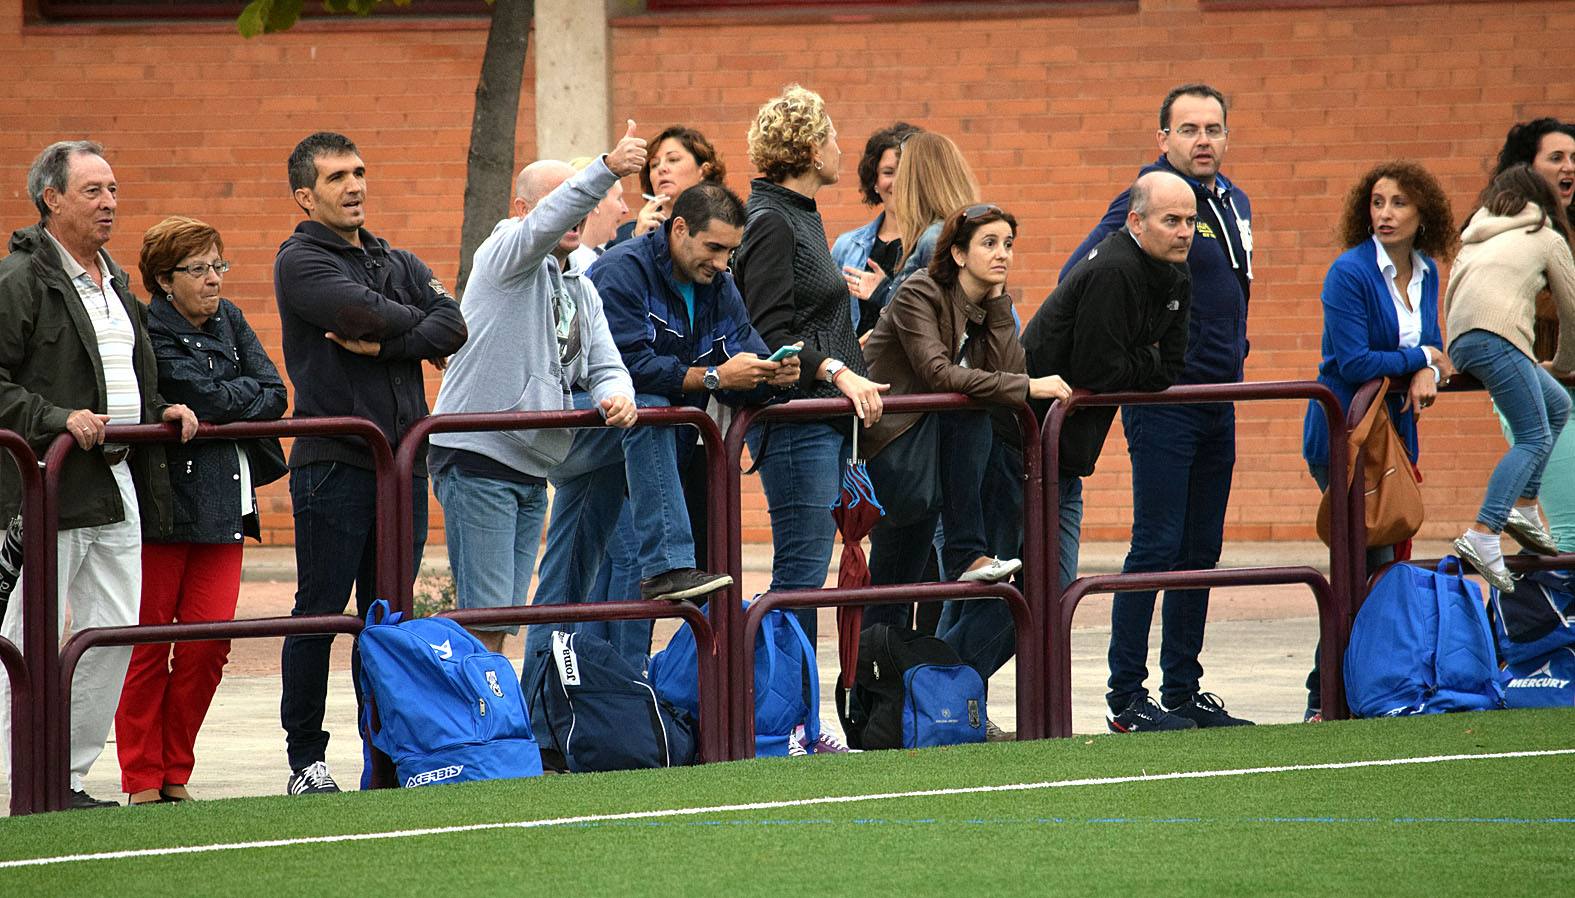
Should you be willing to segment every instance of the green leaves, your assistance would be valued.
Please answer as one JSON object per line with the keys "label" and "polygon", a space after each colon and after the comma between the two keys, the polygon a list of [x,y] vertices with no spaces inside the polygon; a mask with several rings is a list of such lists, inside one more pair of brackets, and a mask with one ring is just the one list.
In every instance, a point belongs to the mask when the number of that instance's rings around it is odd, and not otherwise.
{"label": "green leaves", "polygon": [[296,23],[302,10],[303,0],[251,0],[236,20],[237,31],[244,37],[251,38],[264,33],[275,33],[288,30]]}

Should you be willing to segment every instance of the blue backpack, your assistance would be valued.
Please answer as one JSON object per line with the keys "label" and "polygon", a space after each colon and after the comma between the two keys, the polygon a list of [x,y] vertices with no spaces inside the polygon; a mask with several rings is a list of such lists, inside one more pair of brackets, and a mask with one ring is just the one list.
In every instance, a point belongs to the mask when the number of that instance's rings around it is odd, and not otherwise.
{"label": "blue backpack", "polygon": [[1493,633],[1500,662],[1511,667],[1535,662],[1536,667],[1561,648],[1575,646],[1575,576],[1566,571],[1534,571],[1517,578],[1515,589],[1506,595],[1492,589],[1489,610],[1493,625]]}
{"label": "blue backpack", "polygon": [[693,763],[695,752],[694,723],[682,710],[662,701],[645,677],[605,640],[590,634],[553,631],[550,650],[538,659],[529,678],[531,711],[545,764],[554,769],[575,772],[589,772],[683,766]]}
{"label": "blue backpack", "polygon": [[975,669],[961,662],[954,648],[943,640],[905,628],[879,624],[865,628],[860,637],[858,661],[853,688],[845,690],[838,686],[838,709],[850,747],[862,749],[916,748],[986,741],[987,707],[983,680]]}
{"label": "blue backpack", "polygon": [[[787,756],[790,736],[799,725],[805,728],[804,744],[807,749],[819,740],[819,680],[814,651],[795,614],[784,610],[774,610],[764,615],[755,640],[755,726],[756,756]],[[651,658],[651,678],[659,696],[694,716],[698,716],[698,663],[696,642],[690,626],[682,624],[665,649]]]}
{"label": "blue backpack", "polygon": [[1357,614],[1345,658],[1345,681],[1349,708],[1358,717],[1396,716],[1501,708],[1505,699],[1481,592],[1460,573],[1460,560],[1449,555],[1433,571],[1408,564],[1394,564],[1380,578]]}
{"label": "blue backpack", "polygon": [[1505,703],[1507,708],[1522,708],[1575,707],[1575,648],[1562,646],[1543,658],[1511,664],[1505,672]]}
{"label": "blue backpack", "polygon": [[503,655],[486,651],[479,641],[455,622],[442,618],[420,618],[401,622],[401,614],[390,614],[388,602],[378,599],[368,611],[364,628],[356,640],[361,662],[359,680],[364,699],[361,720],[362,737],[393,760],[400,785],[407,787],[466,781],[539,776],[543,770],[519,682],[511,662]]}

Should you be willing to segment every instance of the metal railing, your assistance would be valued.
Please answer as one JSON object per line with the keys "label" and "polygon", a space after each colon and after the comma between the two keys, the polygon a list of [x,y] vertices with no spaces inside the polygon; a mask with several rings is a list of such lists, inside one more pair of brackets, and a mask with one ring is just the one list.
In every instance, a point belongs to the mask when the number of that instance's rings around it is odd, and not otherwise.
{"label": "metal railing", "polygon": [[[731,684],[734,719],[728,723],[732,758],[753,757],[753,669],[744,656],[753,652],[753,636],[745,638],[744,623],[735,610],[742,607],[741,458],[747,432],[754,424],[770,422],[809,422],[853,416],[852,400],[836,398],[798,400],[778,405],[744,407],[737,411],[726,436],[728,510],[735,516],[727,522],[730,539],[728,570],[734,573],[734,583],[727,593],[728,619],[717,626],[724,644],[731,642],[733,656],[727,679]],[[1045,524],[1038,421],[1025,403],[1010,408],[1019,423],[1023,441],[1024,520],[1023,579],[1031,619],[1041,613],[1050,592],[1031,572],[1044,569]],[[988,410],[994,407],[957,393],[884,396],[883,414]],[[845,590],[792,590],[792,607],[801,608],[863,604],[839,599]],[[1037,690],[1042,666],[1038,644],[1027,657],[1018,657],[1019,689]],[[1042,738],[1042,718],[1035,713],[1019,721],[1019,738]],[[960,598],[967,597],[957,584],[937,584]]]}
{"label": "metal railing", "polygon": [[[1260,568],[1113,574],[1076,580],[1058,593],[1057,612],[1044,615],[1044,651],[1049,678],[1046,690],[1050,736],[1071,737],[1070,630],[1073,612],[1084,594],[1094,592],[1307,582],[1309,573],[1323,584],[1313,588],[1319,599],[1320,630],[1335,637],[1323,641],[1321,666],[1325,715],[1332,720],[1347,717],[1340,663],[1349,632],[1352,585],[1351,575],[1349,491],[1346,487],[1347,456],[1345,414],[1330,389],[1312,380],[1175,386],[1159,392],[1119,392],[1094,394],[1079,390],[1067,399],[1054,402],[1047,417],[1041,442],[1045,483],[1042,493],[1047,518],[1060,494],[1060,438],[1067,416],[1077,409],[1097,406],[1202,404],[1265,400],[1313,400],[1322,407],[1330,430],[1331,521],[1330,577],[1305,567]],[[1049,540],[1044,574],[1057,577],[1060,556],[1058,540]]]}
{"label": "metal railing", "polygon": [[[402,439],[395,460],[396,500],[401,508],[408,508],[413,500],[415,462],[430,435],[444,433],[598,428],[608,426],[598,410],[577,411],[465,413],[429,416],[415,423]],[[665,601],[623,601],[503,608],[489,611],[471,610],[447,615],[463,623],[517,624],[671,618],[680,617],[691,622],[702,618]],[[709,603],[709,638],[702,641],[700,627],[695,627],[698,653],[701,657],[701,758],[708,762],[728,759],[723,740],[728,724],[728,706],[720,677],[703,675],[711,665],[722,671],[729,645],[713,634],[726,634],[729,611],[721,602]],[[725,481],[722,435],[714,420],[702,410],[685,406],[639,408],[635,427],[688,425],[698,428],[705,451],[708,479],[715,485]],[[720,568],[729,556],[730,531],[722,524],[730,520],[723,488],[708,490],[707,564],[709,570],[726,569],[738,581],[738,567]],[[400,517],[400,570],[414,569],[413,536],[409,514]],[[411,613],[413,584],[405,578],[389,596],[394,610]]]}
{"label": "metal railing", "polygon": [[[22,628],[21,646],[0,638],[0,654],[11,688],[11,745],[0,745],[0,751],[11,750],[11,815],[20,815],[45,809],[45,782],[37,763],[46,747],[44,709],[49,698],[49,676],[58,648],[57,618],[36,611],[44,578],[24,577],[16,586],[9,602],[20,603]],[[0,430],[0,448],[10,453],[19,473],[23,530],[23,570],[39,570],[47,561],[53,568],[53,554],[44,555],[44,540],[33,535],[41,532],[44,516],[44,480],[34,450],[22,436],[10,430]]]}
{"label": "metal railing", "polygon": [[[69,806],[70,706],[71,678],[81,654],[90,648],[163,642],[359,632],[360,620],[344,615],[305,616],[237,621],[86,629],[74,634],[58,651],[54,627],[58,612],[57,539],[59,520],[59,481],[64,458],[78,448],[73,437],[63,434],[54,440],[44,458],[42,525],[29,534],[24,524],[24,543],[37,540],[38,565],[32,567],[35,555],[27,554],[24,569],[43,574],[23,578],[38,585],[39,593],[30,595],[30,611],[37,627],[48,621],[48,635],[36,656],[32,642],[24,645],[36,681],[35,692],[46,690],[39,714],[43,740],[34,768],[42,773],[42,797],[35,810],[58,810]],[[194,439],[243,439],[282,436],[351,436],[363,439],[372,452],[378,486],[376,502],[376,545],[379,559],[394,557],[390,543],[398,531],[393,519],[392,491],[385,487],[393,469],[393,454],[381,429],[363,418],[325,417],[199,425]],[[136,444],[176,442],[180,432],[174,424],[108,426],[105,442]],[[379,787],[394,785],[392,766],[381,753],[373,752],[373,785]],[[378,592],[389,594],[395,589],[399,568],[379,563],[376,574]]]}

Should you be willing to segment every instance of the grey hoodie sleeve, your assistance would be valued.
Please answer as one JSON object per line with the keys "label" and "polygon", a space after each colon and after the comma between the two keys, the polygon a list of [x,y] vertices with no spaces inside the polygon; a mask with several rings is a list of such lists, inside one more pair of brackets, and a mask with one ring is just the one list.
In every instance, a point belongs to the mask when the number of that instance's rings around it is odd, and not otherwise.
{"label": "grey hoodie sleeve", "polygon": [[599,294],[594,284],[587,276],[580,279],[585,289],[580,301],[580,310],[585,370],[583,387],[590,392],[598,407],[602,401],[617,395],[627,396],[631,401],[635,398],[635,389],[620,352],[611,335]]}
{"label": "grey hoodie sleeve", "polygon": [[505,284],[528,277],[547,258],[566,232],[583,219],[605,196],[618,179],[606,166],[604,156],[554,189],[522,218],[511,218],[499,223],[474,254],[474,275]]}

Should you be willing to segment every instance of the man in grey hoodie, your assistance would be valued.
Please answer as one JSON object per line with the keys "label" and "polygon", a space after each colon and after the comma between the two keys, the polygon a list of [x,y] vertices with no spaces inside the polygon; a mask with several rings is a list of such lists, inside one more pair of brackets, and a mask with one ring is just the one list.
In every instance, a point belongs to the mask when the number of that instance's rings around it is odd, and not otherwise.
{"label": "man in grey hoodie", "polygon": [[[615,148],[577,174],[567,163],[544,159],[527,166],[517,177],[511,217],[499,223],[475,253],[473,272],[461,307],[471,339],[452,359],[436,401],[434,413],[571,410],[575,391],[587,393],[610,426],[628,428],[636,421],[635,391],[616,345],[612,341],[595,287],[566,261],[578,244],[581,223],[620,178],[638,172],[646,162],[645,140],[634,136],[633,121]],[[547,474],[567,457],[575,435],[567,429],[434,434],[430,459],[436,495],[444,509],[446,534],[459,608],[497,607],[524,603],[547,509]],[[506,628],[480,630],[475,634],[492,650],[501,650]]]}

